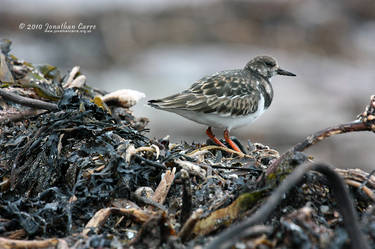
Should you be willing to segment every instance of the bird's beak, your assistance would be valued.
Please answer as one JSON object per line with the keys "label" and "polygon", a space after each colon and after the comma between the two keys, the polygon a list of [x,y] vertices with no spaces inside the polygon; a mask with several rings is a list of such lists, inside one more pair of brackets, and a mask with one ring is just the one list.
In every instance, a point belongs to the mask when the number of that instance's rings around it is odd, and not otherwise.
{"label": "bird's beak", "polygon": [[296,76],[296,75],[292,73],[287,71],[280,68],[278,68],[276,72],[278,72],[276,73],[280,75],[291,76]]}

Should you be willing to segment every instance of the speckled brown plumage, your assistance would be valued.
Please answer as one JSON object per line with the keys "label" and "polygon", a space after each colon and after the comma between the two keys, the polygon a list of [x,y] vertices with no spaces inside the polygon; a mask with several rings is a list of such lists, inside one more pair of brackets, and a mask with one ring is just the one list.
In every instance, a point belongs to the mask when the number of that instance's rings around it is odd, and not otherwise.
{"label": "speckled brown plumage", "polygon": [[167,109],[171,111],[174,109],[180,109],[198,112],[209,113],[213,113],[221,115],[229,115],[233,116],[246,115],[255,112],[258,106],[257,104],[260,98],[260,92],[256,90],[256,85],[251,83],[251,77],[245,77],[246,72],[239,70],[233,70],[231,71],[225,71],[203,78],[195,83],[188,89],[180,93],[158,100],[149,102],[154,106],[160,109]]}

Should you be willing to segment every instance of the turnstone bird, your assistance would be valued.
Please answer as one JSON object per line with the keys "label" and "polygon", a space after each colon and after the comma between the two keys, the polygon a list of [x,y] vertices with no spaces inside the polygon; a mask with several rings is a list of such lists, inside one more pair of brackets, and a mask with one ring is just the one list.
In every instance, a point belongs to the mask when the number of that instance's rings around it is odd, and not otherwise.
{"label": "turnstone bird", "polygon": [[280,68],[274,58],[267,56],[258,56],[247,63],[243,69],[230,70],[218,72],[197,81],[188,89],[179,93],[160,99],[147,101],[149,105],[155,108],[175,113],[194,121],[208,126],[206,133],[216,144],[226,147],[223,143],[218,140],[212,132],[211,127],[224,128],[224,140],[236,151],[241,151],[235,143],[229,138],[229,131],[233,128],[253,123],[271,104],[273,97],[273,89],[269,79],[276,74],[290,76],[297,76]]}

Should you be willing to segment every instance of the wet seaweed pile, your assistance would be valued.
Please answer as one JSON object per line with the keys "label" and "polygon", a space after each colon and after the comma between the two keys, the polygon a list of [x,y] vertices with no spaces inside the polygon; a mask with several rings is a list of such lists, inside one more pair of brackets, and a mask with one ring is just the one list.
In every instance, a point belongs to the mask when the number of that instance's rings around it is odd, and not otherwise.
{"label": "wet seaweed pile", "polygon": [[[354,242],[365,243],[362,248],[375,248],[375,214],[374,203],[375,177],[360,170],[335,170],[331,167],[307,163],[312,160],[301,151],[331,135],[354,131],[374,131],[375,97],[357,122],[334,127],[311,136],[281,156],[277,151],[260,144],[239,145],[244,153],[210,144],[173,144],[168,137],[153,139],[147,138],[146,119],[134,117],[130,109],[141,95],[131,90],[108,94],[102,91],[93,89],[87,85],[85,77],[76,66],[64,77],[55,66],[36,66],[21,60],[10,54],[10,41],[2,41],[1,46],[1,73],[0,152],[1,195],[0,202],[0,248],[228,248],[232,246],[236,248],[353,248]],[[350,196],[345,185],[350,185]]]}

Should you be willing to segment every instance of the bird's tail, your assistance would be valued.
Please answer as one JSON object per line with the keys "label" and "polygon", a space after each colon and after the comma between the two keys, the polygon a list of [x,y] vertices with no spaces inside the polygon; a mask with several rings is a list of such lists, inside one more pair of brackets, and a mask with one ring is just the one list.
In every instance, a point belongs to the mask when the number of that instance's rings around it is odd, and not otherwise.
{"label": "bird's tail", "polygon": [[157,108],[158,108],[159,110],[160,106],[159,104],[163,101],[159,100],[149,100],[148,103],[148,105],[152,107]]}

